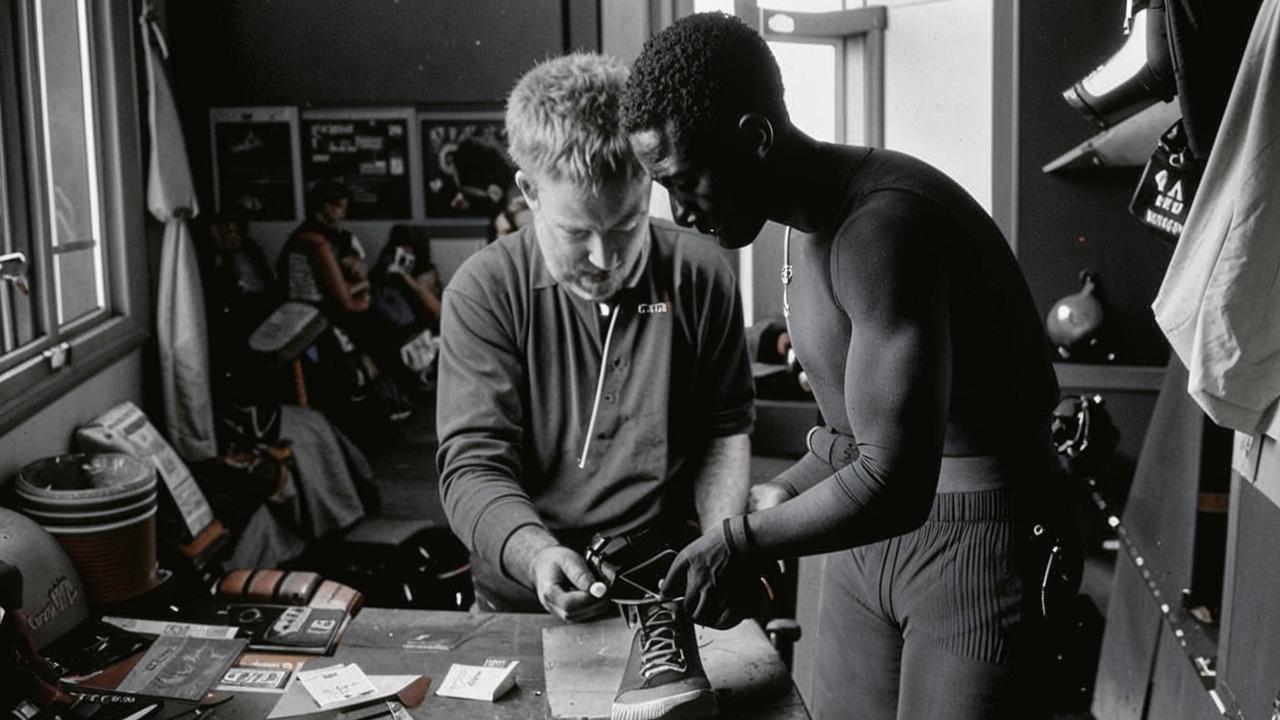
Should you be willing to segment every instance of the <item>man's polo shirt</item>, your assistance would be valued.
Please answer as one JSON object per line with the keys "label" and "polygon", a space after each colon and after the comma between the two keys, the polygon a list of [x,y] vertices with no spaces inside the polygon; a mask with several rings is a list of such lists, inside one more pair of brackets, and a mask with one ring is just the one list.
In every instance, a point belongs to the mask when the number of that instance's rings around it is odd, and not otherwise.
{"label": "man's polo shirt", "polygon": [[581,299],[558,285],[547,269],[531,225],[488,246],[466,261],[444,290],[437,418],[440,445],[437,457],[444,506],[453,530],[471,550],[477,579],[498,568],[505,541],[522,525],[543,525],[567,545],[581,551],[593,533],[619,533],[652,523],[675,523],[694,518],[692,483],[710,439],[750,432],[754,418],[752,378],[735,278],[715,242],[666,222],[651,220],[647,260],[642,273],[608,302],[610,316],[602,323],[600,304]]}

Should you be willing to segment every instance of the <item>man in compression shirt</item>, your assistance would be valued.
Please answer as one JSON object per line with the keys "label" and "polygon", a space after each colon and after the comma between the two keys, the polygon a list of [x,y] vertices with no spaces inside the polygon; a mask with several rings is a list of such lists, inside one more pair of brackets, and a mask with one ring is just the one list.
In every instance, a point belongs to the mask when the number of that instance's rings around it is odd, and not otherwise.
{"label": "man in compression shirt", "polygon": [[[691,231],[648,218],[650,182],[621,129],[619,110],[627,70],[616,60],[586,53],[548,61],[527,72],[508,98],[506,122],[517,182],[532,212],[532,222],[475,253],[454,276],[444,291],[438,409],[440,490],[452,529],[471,550],[478,606],[487,610],[548,611],[574,621],[606,608],[592,594],[594,578],[582,555],[595,533],[613,536],[642,528],[657,528],[663,537],[694,535],[746,509],[753,390],[739,298],[733,274],[717,248]],[[690,520],[698,523],[692,533],[682,532]]]}
{"label": "man in compression shirt", "polygon": [[818,143],[789,123],[778,67],[762,37],[735,18],[716,13],[688,16],[650,40],[634,65],[624,104],[624,122],[643,165],[669,191],[674,218],[736,248],[754,241],[768,219],[788,227],[785,250],[783,294],[792,341],[827,425],[810,433],[810,453],[772,482],[752,489],[753,513],[728,519],[682,551],[663,585],[699,622],[724,627],[750,612],[757,566],[780,558],[828,553],[816,645],[815,718],[1025,718],[1034,714],[1026,702],[1027,633],[1035,626],[1023,525],[1055,472],[1047,426],[1059,392],[1037,312],[1011,250],[987,213],[952,180],[916,158],[885,150]]}

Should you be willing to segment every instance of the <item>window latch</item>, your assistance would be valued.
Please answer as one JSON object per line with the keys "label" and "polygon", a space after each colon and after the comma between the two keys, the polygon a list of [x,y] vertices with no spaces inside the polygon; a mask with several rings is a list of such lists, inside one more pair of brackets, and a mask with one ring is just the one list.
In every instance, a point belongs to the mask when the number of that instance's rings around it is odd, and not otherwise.
{"label": "window latch", "polygon": [[20,252],[0,255],[0,281],[12,282],[23,295],[27,295],[29,291],[26,280],[27,270],[27,262],[24,254]]}
{"label": "window latch", "polygon": [[58,371],[70,363],[71,348],[68,342],[62,342],[44,351],[43,356],[48,359],[51,370]]}

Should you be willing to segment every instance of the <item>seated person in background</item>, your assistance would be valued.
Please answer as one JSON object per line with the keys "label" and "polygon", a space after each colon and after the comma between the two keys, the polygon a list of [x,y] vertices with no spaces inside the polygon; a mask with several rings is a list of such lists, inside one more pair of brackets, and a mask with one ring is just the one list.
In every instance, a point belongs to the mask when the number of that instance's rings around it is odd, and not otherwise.
{"label": "seated person in background", "polygon": [[351,194],[346,186],[336,181],[324,180],[314,183],[307,196],[307,217],[291,234],[280,254],[277,272],[284,284],[286,299],[317,303],[334,322],[343,325],[348,316],[357,316],[370,308],[370,295],[364,259],[365,253],[358,239],[343,226]]}
{"label": "seated person in background", "polygon": [[249,235],[249,225],[246,215],[233,209],[214,214],[209,229],[209,242],[202,255],[207,262],[206,277],[206,293],[214,303],[210,310],[216,310],[219,316],[227,316],[224,321],[234,323],[245,339],[274,308],[274,300],[271,296],[274,275],[260,246]]}
{"label": "seated person in background", "polygon": [[438,271],[430,259],[430,240],[426,227],[398,224],[393,226],[389,238],[370,275],[374,290],[373,309],[383,324],[390,328],[399,350],[400,366],[398,376],[406,391],[427,390],[434,387],[439,343],[437,335],[441,309],[441,279]]}
{"label": "seated person in background", "polygon": [[507,100],[506,123],[518,184],[533,213],[530,225],[485,247],[463,265],[444,292],[438,410],[440,490],[451,527],[471,551],[478,607],[485,610],[552,612],[572,621],[597,613],[601,603],[590,593],[594,577],[582,554],[594,534],[615,535],[644,527],[685,536],[692,519],[709,529],[745,509],[748,491],[749,433],[753,420],[753,393],[736,280],[715,244],[693,233],[648,218],[650,184],[619,125],[619,105],[627,71],[619,61],[594,54],[576,54],[544,62],[524,75]]}
{"label": "seated person in background", "polygon": [[398,224],[392,227],[389,239],[380,256],[371,275],[375,290],[375,306],[394,324],[410,333],[424,329],[438,330],[441,310],[440,296],[442,287],[439,272],[430,259],[430,239],[424,227]]}
{"label": "seated person in background", "polygon": [[[358,435],[363,420],[378,416],[397,423],[411,414],[407,403],[385,373],[400,362],[394,327],[371,310],[372,297],[365,264],[365,253],[357,238],[344,225],[351,191],[338,181],[324,180],[314,183],[307,196],[308,217],[294,230],[282,249],[276,265],[284,300],[308,302],[319,306],[332,326],[320,342],[319,361],[323,382],[308,384],[315,392],[336,394],[338,409],[345,405],[367,409],[365,402],[372,393],[378,410],[371,413],[357,412],[353,418],[344,412],[333,419]],[[323,404],[331,399],[322,397]]]}
{"label": "seated person in background", "polygon": [[[215,214],[209,226],[208,241],[200,247],[199,255],[203,271],[212,371],[213,396],[220,421],[240,408],[263,404],[273,406],[277,400],[273,385],[248,346],[249,337],[277,305],[272,290],[275,279],[260,247],[249,235],[249,223],[243,212],[228,210]],[[224,447],[243,438],[226,438],[226,426],[219,422],[220,442]]]}
{"label": "seated person in background", "polygon": [[529,223],[531,216],[528,204],[523,195],[517,187],[513,185],[507,191],[505,202],[498,212],[491,220],[489,231],[489,241],[491,242],[499,237],[513,233]]}

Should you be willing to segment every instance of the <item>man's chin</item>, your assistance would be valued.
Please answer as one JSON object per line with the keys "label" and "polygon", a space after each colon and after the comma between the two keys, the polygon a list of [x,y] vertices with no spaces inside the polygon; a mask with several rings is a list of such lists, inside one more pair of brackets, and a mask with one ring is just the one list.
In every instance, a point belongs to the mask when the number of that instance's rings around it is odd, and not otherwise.
{"label": "man's chin", "polygon": [[722,247],[729,249],[741,248],[751,244],[758,236],[763,223],[749,227],[739,225],[720,228],[712,235]]}
{"label": "man's chin", "polygon": [[745,247],[755,241],[765,224],[765,220],[762,218],[757,221],[753,219],[744,221],[740,219],[714,228],[709,228],[710,232],[704,230],[703,233],[715,238],[722,247],[729,249],[735,249]]}
{"label": "man's chin", "polygon": [[752,243],[755,239],[755,235],[743,233],[739,234],[729,233],[718,233],[712,236],[715,237],[721,247],[728,249],[738,249],[746,246]]}
{"label": "man's chin", "polygon": [[594,283],[571,282],[567,284],[568,289],[575,295],[584,300],[600,303],[604,303],[616,294],[620,288],[619,283],[611,282],[598,284]]}

